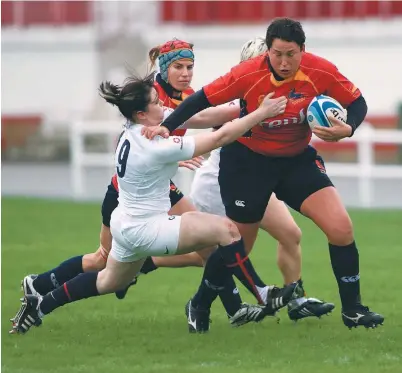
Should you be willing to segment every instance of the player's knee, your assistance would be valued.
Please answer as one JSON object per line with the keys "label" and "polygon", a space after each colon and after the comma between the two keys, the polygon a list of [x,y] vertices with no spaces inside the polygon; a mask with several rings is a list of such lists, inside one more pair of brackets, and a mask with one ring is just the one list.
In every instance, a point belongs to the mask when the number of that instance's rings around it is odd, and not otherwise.
{"label": "player's knee", "polygon": [[299,245],[301,241],[302,233],[301,229],[299,228],[297,224],[292,224],[290,225],[285,227],[280,231],[279,235],[278,240],[282,245],[286,247],[289,246],[297,246]]}
{"label": "player's knee", "polygon": [[96,285],[97,285],[97,289],[100,294],[106,294],[114,292],[123,289],[127,284],[121,281],[118,277],[119,276],[114,276],[106,269],[103,270],[99,272]]}
{"label": "player's knee", "polygon": [[353,233],[353,226],[351,221],[348,216],[334,222],[327,230],[326,234],[329,241],[333,244],[337,245],[342,246],[350,244],[354,240]]}
{"label": "player's knee", "polygon": [[221,219],[222,225],[224,229],[222,233],[223,233],[223,235],[221,245],[227,245],[233,242],[233,241],[237,241],[241,239],[241,236],[239,231],[236,225],[233,221],[228,218],[224,217],[219,218]]}
{"label": "player's knee", "polygon": [[100,271],[105,268],[108,256],[108,252],[109,251],[105,250],[101,245],[96,252],[90,254],[84,255],[83,260],[83,268],[84,272],[95,271]]}

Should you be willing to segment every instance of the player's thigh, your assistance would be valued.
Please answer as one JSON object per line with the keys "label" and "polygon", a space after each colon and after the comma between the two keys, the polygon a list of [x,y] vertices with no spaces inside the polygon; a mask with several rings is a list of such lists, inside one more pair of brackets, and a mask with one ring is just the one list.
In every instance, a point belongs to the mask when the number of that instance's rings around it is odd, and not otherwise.
{"label": "player's thigh", "polygon": [[112,243],[112,236],[110,231],[110,227],[105,226],[102,222],[100,233],[100,243],[98,248],[96,252],[84,255],[82,260],[82,264],[84,272],[94,271],[98,271],[102,270],[105,266],[111,249]]}
{"label": "player's thigh", "polygon": [[235,142],[222,148],[221,152],[219,176],[219,183],[222,200],[227,216],[235,222],[245,224],[259,223],[264,215],[273,188],[277,181],[277,171],[274,164],[268,158],[254,152],[238,142]]}
{"label": "player's thigh", "polygon": [[260,228],[264,230],[277,240],[283,243],[292,242],[300,243],[301,237],[301,231],[284,202],[277,199],[274,193],[271,196],[263,218],[260,224]]}
{"label": "player's thigh", "polygon": [[[172,207],[169,211],[169,215],[173,216],[174,215],[180,216],[186,212],[197,211],[197,210],[196,206],[192,203],[191,199],[187,198],[179,192],[183,196],[174,204],[172,203]],[[197,251],[197,253],[201,258],[204,263],[208,258],[214,249],[214,247],[205,247],[207,248]],[[172,200],[172,193],[176,193],[172,190],[172,182],[171,184],[171,192],[170,190],[171,198],[171,202]]]}
{"label": "player's thigh", "polygon": [[106,268],[99,272],[97,280],[97,288],[100,294],[112,292],[123,288],[130,283],[136,274],[140,271],[143,264],[145,258],[136,261],[130,262],[121,262],[112,257],[109,256],[108,260],[106,264]]}
{"label": "player's thigh", "polygon": [[111,249],[112,241],[112,236],[110,228],[110,226],[105,226],[102,222],[100,233],[100,244],[101,248],[103,248],[106,253],[109,253]]}
{"label": "player's thigh", "polygon": [[226,216],[224,206],[223,206],[218,178],[219,174],[219,166],[207,160],[200,169],[196,170],[195,176],[192,183],[189,197],[192,202],[198,211],[209,213],[221,216]]}
{"label": "player's thigh", "polygon": [[315,223],[327,236],[329,242],[339,245],[349,245],[353,240],[353,226],[351,220],[338,192],[334,187],[326,187],[328,188],[321,189],[307,197],[301,206],[301,212],[315,222]]}
{"label": "player's thigh", "polygon": [[168,213],[170,215],[177,215],[179,216],[186,212],[195,211],[196,211],[196,208],[190,200],[184,196],[176,203],[176,204],[172,206]]}
{"label": "player's thigh", "polygon": [[235,241],[240,239],[240,235],[236,226],[230,219],[210,214],[198,212],[190,212],[182,215],[181,220],[179,240],[177,254],[182,254],[194,251],[197,251],[206,247],[211,247],[219,244],[223,245],[227,245]]}
{"label": "player's thigh", "polygon": [[110,230],[110,222],[112,213],[118,205],[118,193],[114,187],[112,183],[110,183],[107,188],[101,207],[102,222],[100,232],[100,243],[98,248],[96,252],[90,254],[84,255],[83,260],[83,265],[84,271],[96,270],[100,270],[104,268],[107,259],[112,245],[112,236]]}
{"label": "player's thigh", "polygon": [[333,185],[326,172],[324,163],[321,157],[317,155],[316,150],[310,146],[301,154],[283,161],[282,167],[284,171],[280,181],[274,190],[278,199],[283,201],[293,209],[299,212],[304,201],[315,192]]}

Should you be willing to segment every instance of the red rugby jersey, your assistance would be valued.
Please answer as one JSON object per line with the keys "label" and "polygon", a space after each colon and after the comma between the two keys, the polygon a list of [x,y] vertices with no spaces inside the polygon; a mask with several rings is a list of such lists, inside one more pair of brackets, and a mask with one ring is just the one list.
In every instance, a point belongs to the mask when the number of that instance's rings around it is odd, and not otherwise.
{"label": "red rugby jersey", "polygon": [[[159,83],[155,81],[154,86],[158,93],[159,99],[163,102],[163,106],[173,109],[177,108],[178,105],[186,98],[190,95],[194,93],[194,90],[191,88],[186,89],[188,90],[183,91],[181,96],[182,98],[181,100],[170,97],[165,91]],[[177,129],[171,133],[171,136],[184,136],[186,132],[186,129]],[[118,187],[117,174],[114,174],[112,178],[112,183],[117,192],[119,189]]]}
{"label": "red rugby jersey", "polygon": [[214,106],[240,98],[246,100],[248,113],[254,111],[268,93],[275,92],[274,97],[286,96],[288,100],[285,113],[272,118],[268,118],[253,128],[251,137],[244,137],[237,140],[256,152],[268,156],[293,156],[302,152],[307,146],[311,138],[311,131],[305,119],[308,105],[316,95],[325,94],[338,100],[345,108],[361,95],[359,89],[339,72],[335,65],[324,59],[310,53],[303,53],[301,64],[295,76],[281,81],[277,81],[269,68],[267,54],[245,61],[232,68],[230,72],[214,81],[203,88],[209,102]]}

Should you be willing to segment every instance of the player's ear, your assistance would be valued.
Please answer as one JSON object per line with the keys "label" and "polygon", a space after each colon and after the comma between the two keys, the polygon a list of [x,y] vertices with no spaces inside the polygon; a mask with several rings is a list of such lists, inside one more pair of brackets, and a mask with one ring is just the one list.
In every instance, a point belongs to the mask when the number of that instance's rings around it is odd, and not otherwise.
{"label": "player's ear", "polygon": [[135,113],[137,114],[136,115],[137,119],[142,119],[140,120],[146,119],[146,113],[143,111],[139,111]]}

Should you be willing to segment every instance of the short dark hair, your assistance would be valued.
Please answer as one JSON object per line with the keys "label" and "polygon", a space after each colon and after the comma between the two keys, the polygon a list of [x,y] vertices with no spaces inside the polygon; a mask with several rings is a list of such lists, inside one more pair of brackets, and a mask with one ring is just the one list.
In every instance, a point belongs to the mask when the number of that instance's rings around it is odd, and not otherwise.
{"label": "short dark hair", "polygon": [[289,18],[277,18],[271,22],[267,29],[266,36],[266,43],[269,50],[272,46],[274,39],[279,39],[284,40],[290,42],[295,42],[301,49],[304,44],[306,39],[304,31],[300,22],[293,20]]}
{"label": "short dark hair", "polygon": [[117,86],[108,81],[103,82],[100,84],[99,91],[100,96],[112,105],[116,105],[123,116],[129,120],[133,120],[133,114],[139,111],[146,111],[146,109],[151,100],[151,92],[154,85],[154,78],[155,72],[152,72],[144,77],[132,76],[128,78],[124,81],[123,86]]}

